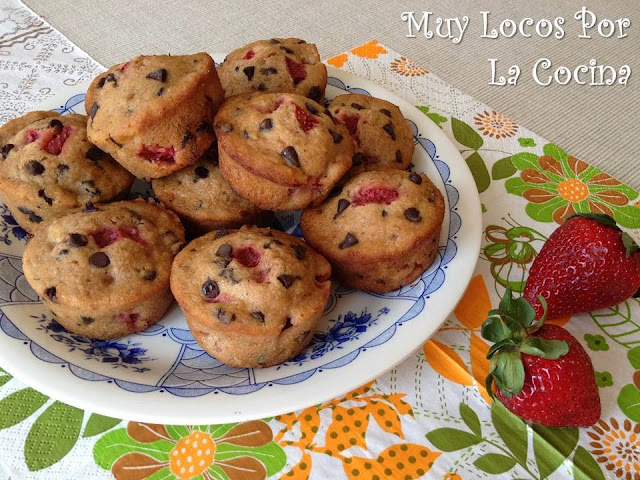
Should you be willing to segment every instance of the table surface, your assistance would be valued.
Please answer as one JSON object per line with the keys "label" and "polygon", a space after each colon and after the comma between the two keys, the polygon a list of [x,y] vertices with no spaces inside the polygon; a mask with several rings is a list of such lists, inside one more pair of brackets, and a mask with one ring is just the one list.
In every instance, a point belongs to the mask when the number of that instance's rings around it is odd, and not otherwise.
{"label": "table surface", "polygon": [[[547,1],[538,2],[485,0],[480,7],[473,0],[417,2],[377,2],[374,8],[362,0],[309,2],[285,0],[262,2],[239,0],[231,2],[209,2],[202,0],[169,0],[157,2],[96,1],[87,9],[86,3],[69,0],[26,0],[27,4],[100,63],[108,66],[139,54],[180,53],[200,51],[224,52],[257,39],[278,36],[299,36],[317,44],[324,59],[374,38],[429,69],[449,83],[491,106],[518,124],[524,125],[584,160],[603,169],[634,188],[640,188],[640,162],[637,155],[635,128],[640,118],[636,105],[640,102],[640,84],[632,73],[628,86],[592,87],[575,85],[542,87],[534,83],[530,70],[537,59],[547,57],[557,66],[565,65],[573,69],[595,57],[598,63],[619,67],[625,64],[640,68],[640,44],[634,21],[640,19],[640,2],[591,0],[587,6],[601,18],[630,17],[632,24],[625,39],[605,38],[579,39],[580,29],[572,15],[584,5],[583,0]],[[540,38],[482,39],[482,10],[491,11],[491,26],[497,27],[499,21],[508,18],[518,21],[528,16],[536,20],[561,16],[566,19],[564,39]],[[406,38],[407,26],[399,19],[402,11],[433,11],[434,16],[451,17],[468,15],[471,19],[463,40],[458,46],[445,39]],[[521,66],[522,74],[517,87],[489,86],[490,70],[488,58],[498,58],[504,71],[513,63]],[[458,112],[442,112],[453,116]]]}

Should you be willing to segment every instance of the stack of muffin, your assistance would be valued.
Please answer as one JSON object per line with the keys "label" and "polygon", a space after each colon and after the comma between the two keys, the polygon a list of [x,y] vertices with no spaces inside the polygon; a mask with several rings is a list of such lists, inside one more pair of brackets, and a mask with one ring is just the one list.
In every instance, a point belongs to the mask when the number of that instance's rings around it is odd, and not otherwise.
{"label": "stack of muffin", "polygon": [[[19,224],[32,234],[23,257],[26,278],[65,329],[90,337],[111,338],[138,332],[160,320],[175,297],[197,342],[210,354],[233,367],[267,367],[297,355],[309,343],[330,293],[331,275],[347,286],[373,292],[390,292],[417,279],[431,264],[436,253],[444,211],[443,197],[426,175],[407,171],[415,146],[410,126],[395,104],[363,95],[340,95],[324,105],[327,73],[315,46],[296,38],[256,41],[229,54],[217,71],[208,53],[185,56],[142,56],[111,68],[93,80],[86,97],[87,116],[33,112],[0,127],[0,192]],[[272,228],[273,211],[301,210],[303,240]],[[157,200],[124,200],[135,177],[151,181]],[[193,240],[185,246],[185,228]]]}

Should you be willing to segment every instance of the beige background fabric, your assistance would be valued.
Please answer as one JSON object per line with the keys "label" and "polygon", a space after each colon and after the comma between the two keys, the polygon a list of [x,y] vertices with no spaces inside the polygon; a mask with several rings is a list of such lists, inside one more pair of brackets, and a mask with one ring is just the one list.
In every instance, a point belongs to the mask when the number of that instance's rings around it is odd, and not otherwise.
{"label": "beige background fabric", "polygon": [[[374,38],[427,68],[448,82],[489,105],[516,122],[527,127],[582,159],[603,169],[636,189],[640,188],[640,112],[640,3],[636,0],[545,1],[485,0],[481,5],[471,0],[417,2],[313,1],[291,0],[214,2],[202,0],[128,1],[26,0],[26,4],[103,65],[108,66],[139,54],[173,53],[178,54],[199,51],[224,52],[256,39],[278,36],[299,36],[317,44],[324,59]],[[572,69],[594,58],[600,64],[618,68],[627,63],[634,69],[627,86],[536,85],[531,75],[533,64],[541,57],[549,58],[555,66],[566,66]],[[482,39],[482,10],[491,11],[490,27],[497,28],[500,21],[508,18],[517,21],[529,16],[535,20],[565,17],[565,38],[560,40],[552,37]],[[470,22],[462,42],[456,45],[449,40],[435,38],[428,40],[420,33],[414,38],[405,38],[409,28],[400,18],[402,12],[430,10],[434,16],[451,17],[469,15]],[[572,16],[585,4],[601,19],[627,17],[632,21],[626,39],[600,38],[595,31],[592,40],[579,39],[580,25]],[[523,72],[517,86],[490,86],[490,65],[487,58],[499,58],[499,74],[505,75],[509,65],[518,64]]]}

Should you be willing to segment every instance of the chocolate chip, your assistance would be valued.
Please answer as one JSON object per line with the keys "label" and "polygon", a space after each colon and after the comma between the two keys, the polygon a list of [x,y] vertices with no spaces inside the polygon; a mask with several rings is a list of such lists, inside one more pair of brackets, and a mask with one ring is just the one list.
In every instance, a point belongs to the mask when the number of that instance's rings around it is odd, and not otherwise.
{"label": "chocolate chip", "polygon": [[243,130],[243,134],[242,132],[243,138],[248,139],[250,138],[250,136],[247,130]]}
{"label": "chocolate chip", "polygon": [[273,125],[272,119],[270,118],[266,118],[260,123],[259,127],[260,131],[268,131],[272,129]]}
{"label": "chocolate chip", "polygon": [[97,88],[99,88],[99,89],[103,88],[106,80],[106,77],[101,77],[97,84]]}
{"label": "chocolate chip", "polygon": [[38,192],[38,196],[41,198],[50,206],[53,204],[53,199],[47,196],[44,189],[40,189]]}
{"label": "chocolate chip", "polygon": [[213,280],[207,279],[202,285],[202,294],[205,299],[210,300],[215,299],[219,295],[220,291],[217,283]]}
{"label": "chocolate chip", "polygon": [[262,68],[261,71],[262,74],[265,75],[277,74],[278,73],[277,69],[272,67],[267,67],[269,68]]}
{"label": "chocolate chip", "polygon": [[92,202],[87,202],[83,210],[84,213],[93,213],[99,211],[97,207],[94,206]]}
{"label": "chocolate chip", "polygon": [[62,256],[66,256],[69,252],[69,250],[67,249],[62,249],[61,251],[60,249],[59,255]]}
{"label": "chocolate chip", "polygon": [[14,144],[6,144],[0,149],[0,153],[2,156],[2,160],[6,159],[10,151],[14,148]]}
{"label": "chocolate chip", "polygon": [[165,91],[164,87],[162,87],[157,91],[156,95],[158,96],[162,96],[163,95]]}
{"label": "chocolate chip", "polygon": [[337,185],[339,186],[335,186],[330,192],[328,196],[331,198],[337,196],[341,194],[343,190],[343,186],[341,185]]}
{"label": "chocolate chip", "polygon": [[308,111],[312,114],[318,116],[319,114],[319,112],[317,108],[311,104],[307,102],[305,105]]}
{"label": "chocolate chip", "polygon": [[231,283],[236,284],[240,283],[241,279],[236,277],[234,268],[225,268],[224,270],[220,272],[220,275]]}
{"label": "chocolate chip", "polygon": [[226,123],[218,123],[216,126],[218,130],[219,130],[224,133],[228,133],[232,131],[234,129],[233,128],[230,124]]}
{"label": "chocolate chip", "polygon": [[43,221],[43,219],[32,210],[29,209],[23,206],[19,206],[18,211],[28,216],[28,220],[33,223],[39,223]]}
{"label": "chocolate chip", "polygon": [[386,217],[388,214],[386,210],[382,210],[381,215],[383,216],[381,217]]}
{"label": "chocolate chip", "polygon": [[293,50],[290,49],[290,48],[283,46],[282,46],[279,48],[289,54],[294,54]]}
{"label": "chocolate chip", "polygon": [[257,88],[257,90],[262,92],[266,91],[267,88],[265,84],[264,83],[260,83]]}
{"label": "chocolate chip", "polygon": [[329,110],[330,109],[325,108],[323,111],[323,113],[333,120],[335,124],[335,121],[332,114]]}
{"label": "chocolate chip", "polygon": [[257,320],[262,323],[264,323],[265,319],[263,312],[259,311],[253,311],[252,313],[251,311],[251,316]]}
{"label": "chocolate chip", "polygon": [[185,148],[189,141],[196,137],[194,135],[192,132],[188,131],[187,131],[183,137],[181,145],[182,145],[182,148]]}
{"label": "chocolate chip", "polygon": [[230,258],[221,258],[216,260],[215,259],[214,263],[224,269],[229,265],[232,259]]}
{"label": "chocolate chip", "polygon": [[412,222],[417,222],[421,221],[422,217],[421,219],[420,213],[418,209],[412,207],[406,210],[405,210],[404,214],[407,219]]}
{"label": "chocolate chip", "polygon": [[334,220],[338,217],[350,206],[351,202],[345,199],[340,199],[338,202],[337,208],[337,212],[334,216],[333,218]]}
{"label": "chocolate chip", "polygon": [[361,110],[365,108],[361,105],[357,103],[353,103],[352,102],[351,107],[357,110]]}
{"label": "chocolate chip", "polygon": [[298,260],[302,260],[306,257],[307,248],[301,245],[293,244],[291,244],[291,247],[294,251],[295,255]]}
{"label": "chocolate chip", "polygon": [[198,177],[203,179],[208,177],[209,175],[209,169],[203,166],[197,166],[194,171],[195,175]]}
{"label": "chocolate chip", "polygon": [[198,132],[202,132],[213,133],[213,129],[210,123],[206,121],[204,121],[197,127],[196,131]]}
{"label": "chocolate chip", "polygon": [[385,109],[384,108],[379,110],[380,112],[381,113],[391,118],[392,116],[392,115],[390,111],[391,110]]}
{"label": "chocolate chip", "polygon": [[319,103],[322,97],[322,93],[321,89],[317,86],[312,86],[309,90],[307,97]]}
{"label": "chocolate chip", "polygon": [[281,333],[286,330],[292,327],[293,327],[293,325],[291,317],[287,316],[286,319],[285,323],[281,331]]}
{"label": "chocolate chip", "polygon": [[102,157],[104,153],[101,149],[96,146],[91,146],[89,150],[86,152],[85,157],[93,161],[99,161]]}
{"label": "chocolate chip", "polygon": [[50,301],[55,302],[57,302],[56,289],[56,287],[54,286],[47,288],[44,293],[48,297]]}
{"label": "chocolate chip", "polygon": [[229,231],[225,228],[221,228],[223,229],[219,229],[215,232],[214,237],[216,239],[220,238],[229,234]]}
{"label": "chocolate chip", "polygon": [[141,275],[143,280],[148,281],[152,281],[156,279],[157,275],[157,274],[156,270],[143,270]]}
{"label": "chocolate chip", "polygon": [[[234,70],[236,71],[234,72],[238,72],[239,70],[239,66],[236,66]],[[226,61],[226,58],[225,59]]]}
{"label": "chocolate chip", "polygon": [[81,320],[85,325],[88,325],[94,322],[95,320],[94,318],[85,316],[83,316],[82,315]]}
{"label": "chocolate chip", "polygon": [[395,141],[396,139],[396,137],[394,129],[392,124],[390,122],[382,127],[385,132],[387,132],[391,138],[391,139]]}
{"label": "chocolate chip", "polygon": [[343,139],[343,135],[340,134],[332,130],[328,130],[331,135],[333,139],[334,144],[339,144]]}
{"label": "chocolate chip", "polygon": [[93,196],[99,196],[101,195],[101,191],[96,187],[94,181],[92,180],[81,181],[81,187],[86,194]]}
{"label": "chocolate chip", "polygon": [[162,82],[165,82],[167,78],[167,70],[163,68],[150,73],[146,76],[146,78]]}
{"label": "chocolate chip", "polygon": [[400,150],[397,150],[395,154],[396,162],[401,163],[403,162],[402,154]]}
{"label": "chocolate chip", "polygon": [[293,146],[289,146],[282,150],[281,155],[285,160],[288,165],[294,167],[300,167],[299,159],[297,152]]}
{"label": "chocolate chip", "polygon": [[53,128],[61,130],[65,127],[61,121],[57,119],[52,119],[49,124],[49,128]]}
{"label": "chocolate chip", "polygon": [[30,175],[41,175],[45,170],[45,166],[44,168],[43,164],[38,161],[34,160],[30,161],[26,164],[26,169]]}
{"label": "chocolate chip", "polygon": [[247,78],[247,81],[251,81],[254,75],[255,71],[255,67],[253,66],[250,66],[243,68],[243,72]]}
{"label": "chocolate chip", "polygon": [[90,112],[90,117],[92,121],[97,113],[98,109],[100,108],[97,102],[94,102],[91,107]]}
{"label": "chocolate chip", "polygon": [[225,243],[218,248],[215,255],[219,257],[225,258],[229,258],[232,256],[233,250],[232,246],[230,245],[231,244]]}
{"label": "chocolate chip", "polygon": [[286,289],[290,288],[296,279],[296,277],[291,275],[285,274],[278,276],[277,278],[280,282]]}
{"label": "chocolate chip", "polygon": [[343,241],[339,244],[339,248],[342,249],[348,248],[359,243],[358,239],[352,234],[351,233],[347,233],[347,234]]}
{"label": "chocolate chip", "polygon": [[352,160],[353,166],[360,166],[363,162],[364,157],[362,153],[361,152],[357,152],[353,155]]}
{"label": "chocolate chip", "polygon": [[117,81],[116,77],[114,73],[109,73],[105,78],[106,82],[110,82],[114,83],[114,87],[118,86],[117,85]]}
{"label": "chocolate chip", "polygon": [[57,173],[58,175],[63,174],[68,171],[70,167],[68,165],[64,164],[60,164],[57,168]]}
{"label": "chocolate chip", "polygon": [[89,263],[93,266],[99,268],[104,268],[110,264],[110,260],[107,254],[103,252],[94,252],[89,258]]}
{"label": "chocolate chip", "polygon": [[120,143],[114,139],[109,134],[109,140],[117,146],[121,148],[123,147],[123,144]]}
{"label": "chocolate chip", "polygon": [[409,176],[409,179],[416,184],[419,185],[421,184],[423,180],[421,176],[417,173],[416,172],[412,172]]}
{"label": "chocolate chip", "polygon": [[229,315],[226,310],[226,309],[222,307],[218,307],[217,312],[216,310],[216,315],[219,321],[223,323],[228,324],[235,320],[237,315],[233,314]]}
{"label": "chocolate chip", "polygon": [[281,43],[280,41],[274,38],[272,38],[271,40],[270,38],[270,43],[273,44],[277,44]]}

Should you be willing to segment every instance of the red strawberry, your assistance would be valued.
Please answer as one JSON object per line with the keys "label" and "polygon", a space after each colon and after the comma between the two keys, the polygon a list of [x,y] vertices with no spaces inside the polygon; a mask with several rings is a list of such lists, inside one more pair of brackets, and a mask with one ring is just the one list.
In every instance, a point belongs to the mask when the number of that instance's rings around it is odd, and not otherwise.
{"label": "red strawberry", "polygon": [[[586,427],[594,424],[600,417],[601,405],[593,367],[589,357],[577,340],[564,328],[554,325],[544,325],[545,313],[536,322],[534,309],[524,298],[514,299],[509,288],[497,310],[492,310],[482,328],[482,337],[494,342],[487,355],[491,362],[490,372],[487,378],[487,391],[494,392],[493,385],[495,381],[495,396],[514,414],[527,421],[553,427]],[[543,313],[546,308],[545,299],[541,299]]]}
{"label": "red strawberry", "polygon": [[534,307],[538,318],[542,313],[542,306],[537,297],[541,295],[546,299],[548,305],[547,316],[552,319],[616,305],[630,297],[640,288],[640,251],[629,235],[620,230],[613,219],[607,215],[597,214],[578,214],[569,218],[552,233],[532,265],[523,295]]}
{"label": "red strawberry", "polygon": [[309,131],[315,127],[319,123],[319,119],[314,115],[309,114],[307,111],[296,104],[295,107],[295,115],[302,129],[305,133]]}
{"label": "red strawberry", "polygon": [[152,161],[158,164],[170,164],[175,162],[175,154],[176,152],[174,146],[167,147],[155,144],[150,146],[143,145],[138,153],[138,155],[150,161]]}
{"label": "red strawberry", "polygon": [[306,70],[303,64],[295,61],[289,57],[285,57],[286,66],[289,73],[292,79],[294,85],[297,85],[306,78],[307,74]]}

